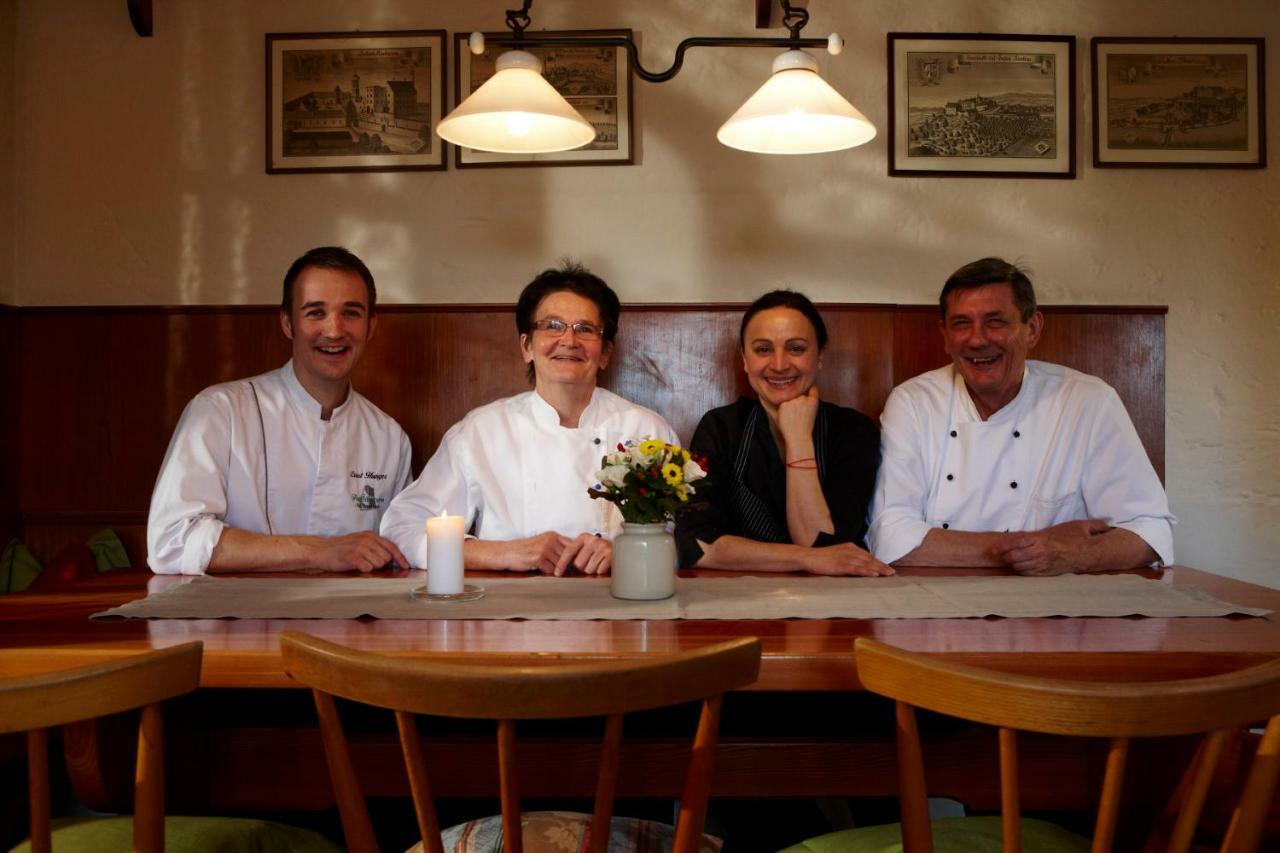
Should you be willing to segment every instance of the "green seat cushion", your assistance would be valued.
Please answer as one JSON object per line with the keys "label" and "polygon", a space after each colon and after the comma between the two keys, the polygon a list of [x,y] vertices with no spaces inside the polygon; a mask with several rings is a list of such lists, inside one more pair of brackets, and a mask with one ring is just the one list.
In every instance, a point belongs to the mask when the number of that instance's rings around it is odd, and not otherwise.
{"label": "green seat cushion", "polygon": [[[934,853],[1002,853],[1001,818],[984,816],[940,818],[932,821]],[[841,831],[815,837],[787,848],[781,853],[903,853],[900,823],[895,823]],[[1029,853],[1040,851],[1047,853],[1080,853],[1091,848],[1088,840],[1047,821],[1023,818],[1021,824],[1023,849]]]}
{"label": "green seat cushion", "polygon": [[[556,810],[522,813],[522,840],[525,853],[574,853],[588,849],[590,841],[591,815]],[[664,823],[624,817],[612,817],[610,825],[609,851],[634,851],[638,853],[669,853],[673,844],[674,828]],[[442,844],[446,853],[500,853],[504,849],[501,815],[487,817],[456,825],[442,831]],[[718,853],[722,845],[721,839],[703,834],[698,853]],[[423,849],[420,842],[408,852],[415,853]]]}
{"label": "green seat cushion", "polygon": [[13,538],[0,553],[0,594],[24,591],[43,570],[40,563],[21,541]]}
{"label": "green seat cushion", "polygon": [[[341,853],[342,849],[315,832],[268,821],[254,819],[209,817],[165,817],[165,853]],[[64,818],[53,821],[53,849],[59,853],[129,853],[132,848],[133,817],[128,815],[100,818]],[[29,840],[13,848],[11,853],[27,853],[31,850]]]}

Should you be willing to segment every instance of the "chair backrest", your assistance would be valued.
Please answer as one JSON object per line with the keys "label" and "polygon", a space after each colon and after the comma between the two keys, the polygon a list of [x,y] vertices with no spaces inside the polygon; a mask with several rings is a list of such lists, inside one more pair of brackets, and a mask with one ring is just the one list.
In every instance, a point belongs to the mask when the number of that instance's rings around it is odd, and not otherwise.
{"label": "chair backrest", "polygon": [[361,652],[294,632],[284,632],[281,641],[285,671],[313,690],[329,767],[349,849],[358,853],[377,850],[373,832],[334,702],[334,696],[394,710],[424,848],[435,853],[442,851],[439,830],[414,714],[496,720],[504,844],[508,853],[521,853],[521,821],[515,765],[515,720],[602,716],[606,719],[592,823],[592,853],[602,853],[607,842],[619,764],[624,713],[698,701],[703,703],[681,799],[673,853],[694,852],[702,833],[723,693],[752,684],[758,677],[761,644],[754,638],[739,639],[665,657],[643,657],[634,660],[561,664],[491,665],[469,661],[456,663],[390,657]]}
{"label": "chair backrest", "polygon": [[1167,682],[1111,683],[1070,681],[1015,675],[942,661],[859,637],[854,644],[858,677],[865,689],[896,700],[899,776],[904,847],[910,853],[932,850],[921,746],[913,710],[919,708],[998,727],[1004,851],[1020,850],[1016,731],[1110,739],[1092,845],[1095,853],[1112,849],[1130,738],[1206,734],[1165,813],[1173,821],[1167,840],[1167,850],[1188,850],[1218,761],[1235,728],[1262,720],[1269,720],[1222,848],[1240,852],[1257,849],[1280,763],[1280,660],[1236,672],[1210,677]]}
{"label": "chair backrest", "polygon": [[27,732],[31,825],[30,836],[32,853],[47,853],[51,848],[47,728],[141,708],[135,780],[133,846],[136,851],[162,851],[164,847],[164,756],[160,702],[195,690],[199,682],[203,643],[195,642],[110,662],[24,678],[0,680],[0,734]]}

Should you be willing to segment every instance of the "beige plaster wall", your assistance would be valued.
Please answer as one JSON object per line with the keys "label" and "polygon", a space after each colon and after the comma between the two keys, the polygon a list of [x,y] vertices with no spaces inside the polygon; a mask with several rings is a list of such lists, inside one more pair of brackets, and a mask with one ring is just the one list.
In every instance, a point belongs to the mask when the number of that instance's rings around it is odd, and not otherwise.
{"label": "beige plaster wall", "polygon": [[[1280,167],[1257,171],[1091,169],[1088,38],[1098,35],[1266,36],[1273,53],[1280,44],[1280,19],[1274,1],[1120,0],[901,3],[896,0],[814,0],[809,35],[839,30],[849,42],[844,56],[819,58],[824,76],[882,128],[878,140],[854,151],[806,158],[762,158],[722,148],[714,130],[766,76],[772,51],[694,51],[676,81],[635,86],[640,161],[635,167],[478,170],[407,174],[267,176],[263,169],[263,33],[441,27],[453,31],[500,27],[503,0],[451,4],[401,0],[356,4],[332,0],[156,2],[156,37],[136,38],[121,3],[19,0],[17,4],[16,160],[12,176],[17,217],[14,300],[23,305],[273,302],[286,263],[310,245],[343,242],[370,261],[388,302],[510,301],[531,274],[566,254],[582,259],[632,301],[745,300],[774,285],[792,285],[821,300],[926,302],[953,268],[981,255],[998,254],[1029,263],[1045,302],[1168,304],[1168,487],[1178,516],[1179,561],[1279,587],[1280,440],[1276,383],[1280,352]],[[889,31],[1065,33],[1078,36],[1079,176],[1073,181],[889,178],[886,173],[885,33]],[[664,68],[683,35],[750,33],[754,4],[744,0],[633,3],[539,0],[534,26],[552,28],[630,27],[641,34],[645,64]],[[1266,71],[1274,164],[1275,154],[1279,56]]]}

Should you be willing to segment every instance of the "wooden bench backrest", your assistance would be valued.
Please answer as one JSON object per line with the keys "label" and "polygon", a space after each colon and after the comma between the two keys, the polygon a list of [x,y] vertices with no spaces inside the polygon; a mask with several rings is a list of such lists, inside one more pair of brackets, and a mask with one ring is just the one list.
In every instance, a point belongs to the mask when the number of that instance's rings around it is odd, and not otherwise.
{"label": "wooden bench backrest", "polygon": [[[18,494],[23,536],[42,560],[107,524],[117,526],[136,561],[143,557],[139,536],[161,458],[183,406],[204,386],[278,368],[290,354],[273,307],[190,307],[33,308],[17,310],[18,364],[2,368],[16,374],[20,419]],[[527,389],[511,306],[387,306],[380,309],[380,325],[355,376],[355,387],[403,424],[414,445],[414,469],[419,471],[447,428],[473,407]],[[686,442],[704,411],[731,401],[746,389],[736,342],[743,305],[625,307],[615,356],[603,380],[604,386],[664,414]],[[1042,340],[1033,355],[1098,375],[1118,389],[1159,474],[1164,472],[1165,308],[1050,306]],[[876,417],[894,385],[945,362],[935,306],[821,305],[831,335],[820,382],[824,397]]]}

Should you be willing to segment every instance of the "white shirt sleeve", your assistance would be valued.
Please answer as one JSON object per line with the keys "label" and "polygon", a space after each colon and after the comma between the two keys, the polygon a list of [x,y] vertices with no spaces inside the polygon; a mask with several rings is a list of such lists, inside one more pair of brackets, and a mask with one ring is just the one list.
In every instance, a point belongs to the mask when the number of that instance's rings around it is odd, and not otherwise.
{"label": "white shirt sleeve", "polygon": [[147,527],[148,564],[155,573],[196,575],[204,573],[224,528],[227,508],[227,466],[231,448],[231,429],[228,414],[206,397],[198,396],[189,403],[179,421],[163,461],[151,501]]}
{"label": "white shirt sleeve", "polygon": [[882,457],[870,514],[871,519],[867,539],[869,548],[876,557],[887,564],[899,559],[920,545],[931,528],[926,518],[929,495],[929,477],[924,461],[925,455],[920,444],[926,435],[912,404],[905,394],[896,391],[890,394],[881,417],[881,441]]}
{"label": "white shirt sleeve", "polygon": [[393,498],[405,489],[412,479],[412,445],[403,428],[398,428],[398,435],[400,448],[399,457],[394,480]]}
{"label": "white shirt sleeve", "polygon": [[1155,472],[1128,413],[1115,391],[1108,387],[1093,424],[1089,445],[1090,459],[1085,468],[1082,489],[1087,517],[1100,519],[1115,527],[1129,530],[1143,539],[1158,555],[1162,565],[1173,564],[1172,524],[1176,522],[1170,512],[1166,493]]}
{"label": "white shirt sleeve", "polygon": [[464,474],[466,463],[461,457],[459,423],[449,430],[417,479],[394,498],[383,516],[379,532],[396,545],[415,568],[427,568],[426,553],[425,519],[446,513],[465,517],[464,529],[470,530],[474,521],[475,507],[471,506],[467,479]]}

